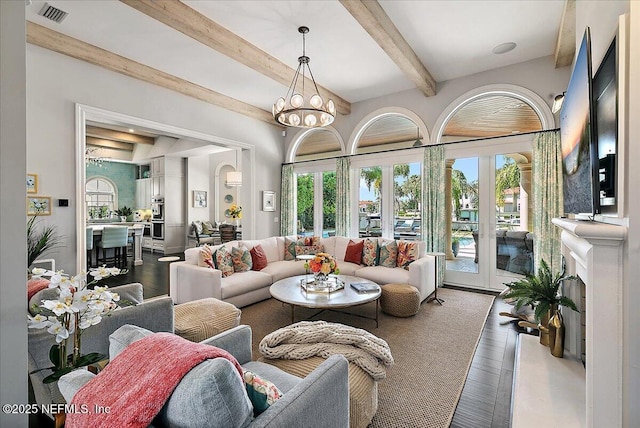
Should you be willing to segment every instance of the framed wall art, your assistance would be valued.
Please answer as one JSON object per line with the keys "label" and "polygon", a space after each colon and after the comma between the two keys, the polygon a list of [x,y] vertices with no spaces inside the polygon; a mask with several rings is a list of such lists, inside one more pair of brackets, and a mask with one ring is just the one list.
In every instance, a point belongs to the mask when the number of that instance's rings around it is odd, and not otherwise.
{"label": "framed wall art", "polygon": [[207,192],[205,191],[200,191],[194,190],[193,193],[193,207],[207,207]]}
{"label": "framed wall art", "polygon": [[27,198],[27,215],[51,215],[51,197],[41,196],[33,196]]}
{"label": "framed wall art", "polygon": [[28,193],[33,193],[33,194],[37,193],[38,189],[38,178],[37,174],[27,174],[26,179],[27,194]]}
{"label": "framed wall art", "polygon": [[275,192],[271,191],[263,191],[263,205],[262,210],[266,212],[271,212],[275,211]]}

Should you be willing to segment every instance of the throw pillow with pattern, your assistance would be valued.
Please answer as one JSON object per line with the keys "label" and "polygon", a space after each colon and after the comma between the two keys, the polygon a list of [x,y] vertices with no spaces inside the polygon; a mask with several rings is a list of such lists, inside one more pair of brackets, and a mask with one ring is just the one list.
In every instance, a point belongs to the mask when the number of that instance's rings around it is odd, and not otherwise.
{"label": "throw pillow with pattern", "polygon": [[296,256],[301,255],[314,255],[318,253],[323,252],[323,246],[321,245],[317,245],[305,246],[297,245],[295,246]]}
{"label": "throw pillow with pattern", "polygon": [[315,246],[320,245],[320,238],[317,236],[300,236],[299,235],[297,244],[303,246]]}
{"label": "throw pillow with pattern", "polygon": [[214,254],[213,258],[215,263],[215,267],[222,272],[222,276],[225,277],[232,275],[234,273],[234,269],[232,260],[231,255],[225,246],[221,246]]}
{"label": "throw pillow with pattern", "polygon": [[379,266],[395,268],[396,267],[398,250],[398,246],[396,241],[390,241],[379,244],[379,257],[378,264]]}
{"label": "throw pillow with pattern", "polygon": [[252,269],[252,258],[250,252],[245,248],[232,247],[231,256],[233,267],[234,272],[244,272],[248,271]]}
{"label": "throw pillow with pattern", "polygon": [[243,378],[248,396],[253,406],[254,412],[254,416],[256,417],[263,412],[283,395],[276,385],[269,381],[260,377],[256,374],[248,370],[243,372]]}
{"label": "throw pillow with pattern", "polygon": [[293,240],[289,238],[285,237],[284,254],[284,260],[295,260],[296,254],[295,245],[296,247],[297,241]]}
{"label": "throw pillow with pattern", "polygon": [[213,251],[211,247],[207,244],[200,247],[199,257],[199,261],[198,266],[207,266],[211,268],[215,268],[215,265],[213,261]]}
{"label": "throw pillow with pattern", "polygon": [[401,267],[408,270],[410,264],[418,259],[418,254],[419,248],[417,242],[402,241],[402,240],[398,242],[397,267]]}
{"label": "throw pillow with pattern", "polygon": [[215,228],[211,222],[210,222],[207,221],[202,223],[202,234],[210,235],[215,232]]}
{"label": "throw pillow with pattern", "polygon": [[378,258],[378,239],[373,239],[368,238],[364,240],[362,255],[362,263],[367,266],[376,266]]}

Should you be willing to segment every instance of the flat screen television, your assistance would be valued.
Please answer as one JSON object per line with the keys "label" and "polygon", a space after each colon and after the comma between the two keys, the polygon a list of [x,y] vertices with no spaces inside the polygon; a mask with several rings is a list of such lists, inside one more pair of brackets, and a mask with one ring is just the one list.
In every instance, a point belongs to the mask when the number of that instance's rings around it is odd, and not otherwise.
{"label": "flat screen television", "polygon": [[595,188],[598,177],[598,169],[594,168],[597,158],[597,152],[594,144],[592,96],[592,78],[590,36],[589,27],[587,27],[584,34],[575,62],[560,114],[560,125],[563,171],[564,215],[574,215],[578,218],[587,219],[599,212],[599,197]]}

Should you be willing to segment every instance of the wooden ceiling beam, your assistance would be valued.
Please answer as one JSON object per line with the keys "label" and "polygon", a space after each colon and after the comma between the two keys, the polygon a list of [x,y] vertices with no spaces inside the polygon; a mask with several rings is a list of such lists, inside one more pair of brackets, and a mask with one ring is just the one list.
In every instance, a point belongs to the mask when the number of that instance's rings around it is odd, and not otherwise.
{"label": "wooden ceiling beam", "polygon": [[410,80],[427,96],[434,96],[436,92],[436,82],[432,76],[377,1],[373,0],[340,0],[340,2],[358,22],[380,46]]}
{"label": "wooden ceiling beam", "polygon": [[132,152],[135,146],[131,143],[116,141],[105,139],[88,136],[86,138],[86,146],[94,146],[112,149]]}
{"label": "wooden ceiling beam", "polygon": [[576,27],[575,0],[566,0],[565,3],[557,40],[555,51],[555,67],[558,68],[571,65],[575,54],[576,40]]}
{"label": "wooden ceiling beam", "polygon": [[153,145],[155,141],[154,138],[135,134],[108,129],[92,126],[86,126],[86,135],[91,137],[127,143]]}
{"label": "wooden ceiling beam", "polygon": [[271,112],[259,108],[169,74],[79,40],[31,22],[27,20],[27,42],[110,70],[134,78],[159,86],[244,115],[274,125],[279,126],[274,120]]}
{"label": "wooden ceiling beam", "polygon": [[[284,85],[289,88],[295,74],[295,70],[285,64],[202,14],[179,1],[131,0],[119,0],[123,3],[225,55],[230,58]],[[318,85],[321,96],[325,99],[330,98],[334,101],[338,113],[348,115],[351,111],[351,104],[328,89]],[[313,83],[311,79],[306,76],[306,84],[312,87]]]}

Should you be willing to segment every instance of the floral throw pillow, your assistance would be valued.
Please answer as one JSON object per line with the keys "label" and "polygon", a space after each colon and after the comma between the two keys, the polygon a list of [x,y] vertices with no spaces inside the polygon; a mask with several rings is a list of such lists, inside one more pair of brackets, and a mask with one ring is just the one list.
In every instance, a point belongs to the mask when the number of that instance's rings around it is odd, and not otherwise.
{"label": "floral throw pillow", "polygon": [[323,252],[323,246],[321,245],[317,245],[305,246],[297,245],[295,246],[296,256],[301,255],[314,255],[318,253]]}
{"label": "floral throw pillow", "polygon": [[282,394],[275,384],[265,379],[263,379],[251,371],[243,371],[243,378],[248,396],[253,406],[254,413],[254,417],[256,417],[267,409],[271,405],[280,398],[281,398]]}
{"label": "floral throw pillow", "polygon": [[296,251],[295,249],[297,242],[298,241],[294,240],[285,237],[284,258],[284,260],[295,260],[296,255]]}
{"label": "floral throw pillow", "polygon": [[408,270],[411,263],[418,259],[418,252],[419,250],[417,242],[398,241],[397,267],[401,267]]}
{"label": "floral throw pillow", "polygon": [[198,266],[207,266],[211,268],[215,268],[213,260],[213,252],[211,247],[207,243],[200,248],[199,257],[199,261]]}
{"label": "floral throw pillow", "polygon": [[373,266],[377,265],[378,255],[378,243],[377,239],[373,239],[367,238],[364,242],[362,253],[362,263],[367,266]]}
{"label": "floral throw pillow", "polygon": [[231,256],[233,267],[234,272],[244,272],[248,271],[252,269],[252,258],[250,252],[245,248],[232,247]]}
{"label": "floral throw pillow", "polygon": [[299,236],[298,239],[297,244],[303,246],[315,246],[320,245],[320,238],[317,236]]}
{"label": "floral throw pillow", "polygon": [[232,263],[231,253],[225,248],[227,247],[222,246],[214,253],[214,257],[215,267],[221,271],[223,277],[231,276],[234,272],[233,261]]}
{"label": "floral throw pillow", "polygon": [[396,241],[391,241],[379,244],[379,257],[378,264],[379,266],[395,268],[396,267],[398,250],[398,246]]}

